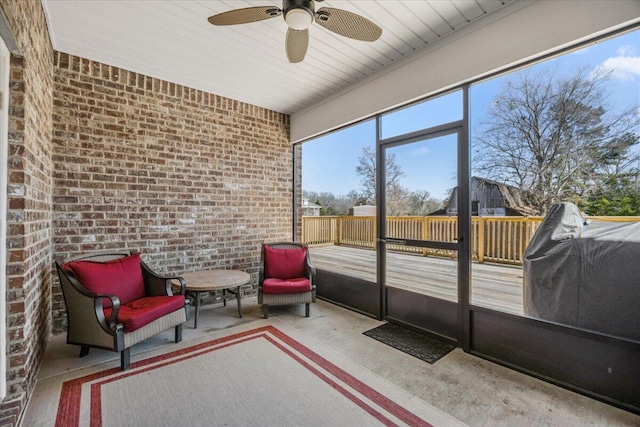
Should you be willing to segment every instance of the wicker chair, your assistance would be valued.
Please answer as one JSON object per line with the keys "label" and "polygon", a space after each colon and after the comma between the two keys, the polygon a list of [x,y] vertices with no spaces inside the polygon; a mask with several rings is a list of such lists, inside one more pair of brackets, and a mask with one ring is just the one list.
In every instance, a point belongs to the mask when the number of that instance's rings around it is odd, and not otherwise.
{"label": "wicker chair", "polygon": [[[169,328],[175,328],[175,343],[182,341],[182,324],[189,319],[189,304],[185,297],[185,281],[180,277],[162,277],[153,272],[140,258],[139,252],[102,254],[80,258],[63,264],[55,262],[67,310],[67,343],[81,346],[80,357],[87,356],[91,347],[120,352],[121,370],[129,369],[130,362],[130,347]],[[173,295],[172,286],[179,287],[179,294]]]}
{"label": "wicker chair", "polygon": [[310,260],[307,245],[293,242],[280,242],[276,243],[263,244],[261,254],[261,267],[259,275],[258,303],[262,304],[264,319],[268,318],[269,305],[305,304],[305,316],[310,317],[310,303],[315,302],[316,290],[314,282],[315,272]]}

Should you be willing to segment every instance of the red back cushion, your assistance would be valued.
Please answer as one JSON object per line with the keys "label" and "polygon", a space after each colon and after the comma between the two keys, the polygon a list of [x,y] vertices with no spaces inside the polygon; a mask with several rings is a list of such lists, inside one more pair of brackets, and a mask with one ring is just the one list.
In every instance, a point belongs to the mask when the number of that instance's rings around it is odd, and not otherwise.
{"label": "red back cushion", "polygon": [[[145,296],[145,292],[139,253],[123,258],[107,262],[79,261],[74,261],[64,264],[65,268],[72,271],[78,280],[85,288],[91,292],[101,294],[115,294],[123,304]],[[111,301],[107,299],[103,299],[103,308],[111,307]]]}
{"label": "red back cushion", "polygon": [[269,278],[290,279],[304,277],[305,269],[305,262],[307,251],[306,247],[288,248],[274,248],[263,244],[264,252],[264,277]]}

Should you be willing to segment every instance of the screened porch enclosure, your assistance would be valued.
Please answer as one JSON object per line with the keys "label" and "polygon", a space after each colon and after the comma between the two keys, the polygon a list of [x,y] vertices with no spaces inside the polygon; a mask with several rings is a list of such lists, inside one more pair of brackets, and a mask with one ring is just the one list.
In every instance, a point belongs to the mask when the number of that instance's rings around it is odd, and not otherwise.
{"label": "screened porch enclosure", "polygon": [[[472,259],[481,263],[488,262],[516,265],[522,265],[522,257],[528,243],[543,218],[537,217],[473,217],[471,221],[472,233]],[[340,245],[374,249],[376,240],[375,217],[371,216],[317,216],[302,218],[302,241],[310,245]],[[457,219],[453,216],[387,216],[386,223],[388,237],[407,239],[433,240],[452,243],[457,235]],[[455,253],[444,250],[388,245],[389,249],[405,253],[451,257]],[[636,217],[622,217],[621,220],[629,221],[639,219]]]}
{"label": "screened porch enclosure", "polygon": [[[472,282],[469,302],[474,305],[516,315],[523,316],[523,255],[529,243],[544,217],[471,217],[471,228]],[[375,244],[376,240],[375,217],[363,216],[317,216],[302,218],[302,240],[311,247],[312,260],[316,268],[375,284],[377,280]],[[387,280],[394,287],[419,294],[428,295],[456,303],[458,293],[456,253],[450,251],[388,244],[388,258]],[[401,239],[422,239],[454,242],[457,232],[457,217],[408,216],[404,217],[386,217],[387,235]],[[588,217],[592,220],[616,222],[639,222],[640,217],[621,216],[611,217]]]}
{"label": "screened porch enclosure", "polygon": [[[302,143],[302,195],[322,207],[319,217],[296,216],[296,237],[310,246],[312,262],[318,270],[317,295],[336,304],[451,342],[467,352],[638,412],[637,381],[639,377],[636,294],[622,294],[620,289],[636,289],[637,281],[621,274],[618,263],[636,264],[625,254],[579,252],[568,264],[554,253],[532,254],[536,237],[549,226],[551,206],[570,202],[581,209],[581,221],[570,222],[571,234],[554,234],[540,244],[545,248],[558,239],[572,246],[604,222],[603,228],[638,227],[638,159],[637,81],[596,73],[615,61],[627,59],[628,46],[638,46],[635,26],[586,43],[579,43],[529,63],[450,86],[445,85],[413,103],[370,115],[307,141],[296,128],[292,130],[292,141]],[[567,126],[566,113],[558,107],[582,105],[591,112],[601,112],[596,133],[575,134],[564,129],[587,129],[582,122]],[[387,92],[372,84],[337,98],[350,109],[352,98]],[[316,122],[317,113],[343,111],[336,101],[303,114]],[[535,310],[550,305],[555,296],[563,321]],[[532,260],[548,256],[558,262],[549,268],[543,266],[532,276]],[[629,131],[634,134],[626,151],[611,150]],[[567,81],[590,90],[580,93],[568,90]],[[636,241],[637,232],[630,232],[617,238]],[[538,94],[552,94],[543,100],[558,100],[541,104]],[[582,277],[602,277],[597,284]],[[468,62],[468,52],[456,59]],[[619,100],[610,105],[599,100]],[[604,161],[610,153],[615,159]]]}
{"label": "screened porch enclosure", "polygon": [[[390,252],[388,256],[392,267],[387,270],[387,277],[394,287],[420,294],[432,296],[456,303],[458,290],[456,271],[457,263],[455,259],[434,256],[424,257],[422,255],[398,252]],[[474,286],[471,300],[472,304],[517,315],[523,315],[522,268],[517,266],[485,263],[474,268]],[[333,245],[312,247],[310,251],[313,264],[317,269],[335,272],[376,284],[376,251],[360,248]]]}

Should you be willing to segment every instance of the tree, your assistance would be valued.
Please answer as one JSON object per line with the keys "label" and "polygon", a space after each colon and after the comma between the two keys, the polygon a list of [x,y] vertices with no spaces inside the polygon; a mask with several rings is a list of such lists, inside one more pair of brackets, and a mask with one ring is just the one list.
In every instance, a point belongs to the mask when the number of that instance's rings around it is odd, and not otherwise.
{"label": "tree", "polygon": [[318,193],[318,192],[303,190],[303,197],[315,201],[314,203],[321,206],[320,215],[347,215],[350,208],[357,204],[357,201],[354,197],[354,190],[345,196],[337,196],[332,193],[323,191]]}
{"label": "tree", "polygon": [[[394,153],[386,156],[385,163],[386,187],[386,214],[390,216],[415,215],[426,215],[443,207],[443,201],[433,198],[427,190],[420,190],[412,192],[402,186],[399,179],[405,175],[396,159]],[[370,147],[363,147],[363,155],[358,159],[359,163],[355,171],[361,178],[362,193],[355,192],[350,193],[352,199],[356,199],[359,204],[375,204],[376,182],[376,158],[374,149]]]}
{"label": "tree", "polygon": [[363,193],[359,193],[357,190],[353,190],[348,193],[346,197],[350,200],[353,201],[351,207],[356,206],[365,205],[369,203],[368,200],[367,195],[366,197]]}
{"label": "tree", "polygon": [[423,190],[421,191],[414,191],[408,196],[410,197],[409,201],[410,205],[408,215],[412,215],[425,216],[444,207],[443,201],[432,197],[428,191]]}
{"label": "tree", "polygon": [[[366,200],[367,205],[375,203],[376,183],[376,154],[374,149],[368,145],[363,148],[363,154],[358,159],[359,163],[356,168],[356,174],[361,177],[361,184],[362,194]],[[395,154],[386,155],[385,164],[385,170],[387,185],[387,195],[391,190],[394,194],[394,197],[400,197],[403,192],[400,183],[400,178],[405,175],[401,168],[397,163]]]}
{"label": "tree", "polygon": [[555,71],[526,72],[509,81],[488,108],[486,121],[482,123],[479,135],[473,142],[476,173],[521,188],[531,205],[544,215],[552,203],[563,201],[584,202],[592,192],[604,186],[612,175],[637,174],[637,155],[632,148],[638,144],[639,123],[636,105],[616,113],[607,105],[608,97],[607,84],[610,74],[600,69],[590,72],[580,68],[573,75],[566,77],[557,76]]}
{"label": "tree", "polygon": [[584,205],[580,206],[583,211],[588,215],[597,216],[640,216],[640,184],[638,175],[623,174],[618,176],[610,176],[606,182],[590,194]]}

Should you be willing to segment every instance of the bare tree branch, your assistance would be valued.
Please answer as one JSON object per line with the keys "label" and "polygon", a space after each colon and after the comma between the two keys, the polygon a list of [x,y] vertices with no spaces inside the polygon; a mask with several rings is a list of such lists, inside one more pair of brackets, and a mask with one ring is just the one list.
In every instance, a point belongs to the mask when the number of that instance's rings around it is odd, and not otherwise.
{"label": "bare tree branch", "polygon": [[567,200],[579,201],[587,197],[590,190],[596,188],[613,174],[638,174],[638,150],[632,150],[639,142],[640,121],[637,114],[638,106],[613,109],[609,104],[608,84],[610,73],[599,70],[591,71],[582,67],[569,77],[559,77],[557,70],[527,71],[508,81],[487,109],[487,118],[481,125],[472,142],[474,158],[474,173],[521,188],[531,204],[543,215],[553,202]]}

